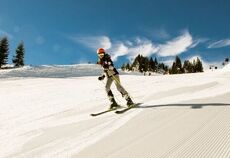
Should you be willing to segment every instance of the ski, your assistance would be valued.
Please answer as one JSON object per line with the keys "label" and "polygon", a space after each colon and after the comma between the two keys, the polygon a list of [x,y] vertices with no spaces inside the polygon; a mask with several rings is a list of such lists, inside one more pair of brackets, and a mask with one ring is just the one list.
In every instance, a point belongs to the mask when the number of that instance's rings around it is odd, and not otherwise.
{"label": "ski", "polygon": [[137,108],[141,103],[136,103],[124,109],[120,110],[116,110],[115,113],[117,114],[121,114],[133,108]]}
{"label": "ski", "polygon": [[98,113],[93,113],[89,115],[93,116],[96,116],[106,113],[117,110],[118,109],[108,109],[110,110],[106,110]]}
{"label": "ski", "polygon": [[89,114],[92,116],[96,116],[104,114],[109,112],[119,110],[117,109],[122,108],[122,106],[120,106],[117,108],[110,109],[96,113]]}

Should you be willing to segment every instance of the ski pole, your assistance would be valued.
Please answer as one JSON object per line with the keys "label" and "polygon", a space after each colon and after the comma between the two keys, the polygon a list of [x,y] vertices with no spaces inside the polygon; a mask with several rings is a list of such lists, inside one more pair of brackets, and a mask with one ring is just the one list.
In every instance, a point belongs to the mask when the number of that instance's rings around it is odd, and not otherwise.
{"label": "ski pole", "polygon": [[[120,102],[122,102],[118,99],[120,98],[117,98],[114,94],[114,98],[118,100]],[[103,79],[102,82],[105,86],[106,84]],[[117,79],[113,76],[115,75],[111,76],[114,78],[112,79]],[[117,82],[118,82],[118,80],[114,80]],[[121,86],[121,85],[120,84],[120,86]]]}
{"label": "ski pole", "polygon": [[109,71],[111,70],[108,70],[109,75],[110,74],[117,84],[118,84],[123,88],[124,88],[121,84],[119,80]]}

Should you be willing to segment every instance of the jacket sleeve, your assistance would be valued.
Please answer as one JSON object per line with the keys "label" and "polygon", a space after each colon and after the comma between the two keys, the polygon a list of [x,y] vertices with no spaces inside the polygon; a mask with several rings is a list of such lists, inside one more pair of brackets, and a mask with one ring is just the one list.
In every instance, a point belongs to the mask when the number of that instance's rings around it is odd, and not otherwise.
{"label": "jacket sleeve", "polygon": [[105,59],[104,66],[103,64],[104,69],[106,69],[113,70],[114,68],[113,61],[112,61],[110,56],[108,54]]}

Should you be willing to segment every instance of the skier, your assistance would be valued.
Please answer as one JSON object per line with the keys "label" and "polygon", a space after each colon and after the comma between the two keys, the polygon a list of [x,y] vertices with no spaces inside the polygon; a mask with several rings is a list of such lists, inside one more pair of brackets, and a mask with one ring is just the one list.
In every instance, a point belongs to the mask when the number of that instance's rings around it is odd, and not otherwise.
{"label": "skier", "polygon": [[98,57],[99,57],[98,64],[99,64],[103,67],[104,71],[104,73],[102,76],[98,77],[98,80],[103,80],[106,76],[106,82],[105,89],[108,97],[111,103],[109,110],[110,109],[115,109],[119,107],[119,106],[115,100],[114,96],[110,88],[113,81],[115,81],[115,84],[117,89],[126,100],[127,102],[127,106],[129,107],[133,105],[134,104],[132,100],[128,94],[128,92],[122,87],[120,83],[119,74],[115,67],[114,67],[113,63],[109,54],[107,54],[103,48],[99,48],[97,51]]}

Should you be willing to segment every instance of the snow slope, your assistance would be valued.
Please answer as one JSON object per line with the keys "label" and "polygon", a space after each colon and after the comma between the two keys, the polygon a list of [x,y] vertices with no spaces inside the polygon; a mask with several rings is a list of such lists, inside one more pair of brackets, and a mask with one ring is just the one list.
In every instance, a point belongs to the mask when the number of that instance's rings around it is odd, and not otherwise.
{"label": "snow slope", "polygon": [[[30,67],[14,70],[0,70],[0,85],[1,89],[0,94],[0,157],[7,158],[15,157],[19,158],[44,157],[64,157],[82,158],[93,157],[208,157],[218,157],[225,158],[230,157],[230,140],[229,136],[230,108],[230,81],[229,83],[230,73],[229,68],[225,67],[223,71],[193,74],[153,76],[121,75],[121,81],[136,102],[143,103],[140,108],[131,110],[125,114],[117,115],[112,112],[96,117],[91,117],[89,114],[93,112],[97,112],[107,108],[109,103],[104,90],[104,82],[97,81],[97,75],[101,74],[100,68],[93,65],[76,65],[72,66],[50,66]],[[120,95],[113,85],[112,89],[119,104],[125,105],[124,99]]]}

